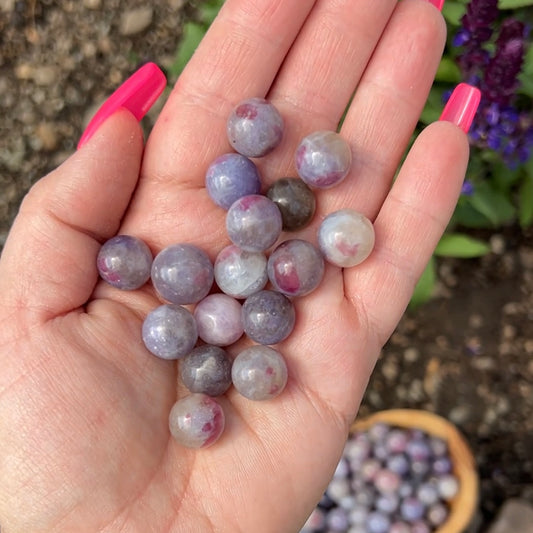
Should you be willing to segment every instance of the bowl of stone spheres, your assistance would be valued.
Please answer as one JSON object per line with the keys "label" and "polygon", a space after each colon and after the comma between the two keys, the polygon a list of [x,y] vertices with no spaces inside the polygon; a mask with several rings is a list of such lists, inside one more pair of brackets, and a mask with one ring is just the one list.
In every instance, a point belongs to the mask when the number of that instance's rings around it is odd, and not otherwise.
{"label": "bowl of stone spheres", "polygon": [[463,533],[473,518],[478,502],[478,479],[474,459],[468,444],[455,426],[442,417],[423,410],[399,409],[382,411],[354,422],[337,469],[322,498],[302,529],[300,533]]}

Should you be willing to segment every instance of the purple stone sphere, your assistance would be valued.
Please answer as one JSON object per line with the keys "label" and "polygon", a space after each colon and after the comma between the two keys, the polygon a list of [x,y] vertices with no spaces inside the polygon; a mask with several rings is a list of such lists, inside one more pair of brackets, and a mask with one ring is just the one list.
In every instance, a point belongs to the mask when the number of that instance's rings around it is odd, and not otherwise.
{"label": "purple stone sphere", "polygon": [[230,240],[245,251],[256,252],[264,251],[274,244],[282,231],[282,218],[278,207],[269,199],[265,196],[259,195],[247,195],[235,201],[229,209],[226,216],[226,228]]}
{"label": "purple stone sphere", "polygon": [[404,520],[413,522],[422,519],[424,515],[425,511],[425,506],[421,501],[414,497],[408,497],[403,499],[400,506],[400,512],[401,516]]}
{"label": "purple stone sphere", "polygon": [[214,274],[213,267],[207,254],[199,248],[190,244],[176,244],[168,247],[159,252],[153,261],[151,275],[153,284],[160,297],[169,302],[183,305],[197,303],[209,293],[214,280]]}
{"label": "purple stone sphere", "polygon": [[225,425],[225,417],[221,405],[213,398],[204,394],[198,393],[193,393],[177,401],[172,408],[169,415],[169,425],[170,433],[178,443],[188,448],[204,448],[213,444],[218,440],[222,433]]}
{"label": "purple stone sphere", "polygon": [[361,263],[370,255],[375,243],[375,235],[372,223],[363,215],[351,209],[342,209],[329,214],[322,222],[318,231],[318,245],[326,260],[339,267],[351,267]]}
{"label": "purple stone sphere", "polygon": [[151,251],[144,241],[136,237],[128,235],[119,235],[110,239],[103,244],[97,256],[97,269],[102,279],[113,286],[122,290],[131,290],[138,289],[148,281],[150,277],[150,272],[153,258]]}
{"label": "purple stone sphere", "polygon": [[333,131],[317,131],[305,137],[296,150],[295,161],[297,172],[301,179],[311,187],[326,189],[334,186],[342,182],[349,172],[352,161],[351,149],[347,142],[337,133]]}
{"label": "purple stone sphere", "polygon": [[227,121],[227,133],[230,144],[239,153],[248,157],[261,157],[269,153],[281,142],[284,126],[282,117],[273,104],[262,98],[251,98],[241,102],[234,108]]}
{"label": "purple stone sphere", "polygon": [[234,298],[225,294],[215,293],[208,296],[199,302],[194,311],[194,315],[197,325],[199,337],[206,343],[218,346],[227,346],[237,341],[243,335],[243,328],[241,304]]}
{"label": "purple stone sphere", "polygon": [[164,304],[151,311],[144,320],[142,327],[142,339],[147,349],[153,354],[163,359],[177,359],[187,354],[192,350],[198,339],[197,328],[193,315],[186,308],[176,305]]}
{"label": "purple stone sphere", "polygon": [[295,310],[291,301],[284,295],[276,291],[268,290],[262,290],[252,295],[245,300],[242,309],[243,323],[245,332],[251,339],[260,344],[275,344],[280,342],[289,336],[293,329],[295,324]]}
{"label": "purple stone sphere", "polygon": [[251,400],[259,401],[271,399],[280,394],[285,387],[288,376],[286,364],[284,359],[280,353],[272,348],[267,346],[254,345],[239,353],[233,362],[232,371],[232,380],[235,388],[242,395]]}
{"label": "purple stone sphere", "polygon": [[245,298],[264,288],[268,280],[267,271],[267,259],[264,253],[260,252],[248,252],[243,250],[237,246],[232,244],[224,248],[218,255],[215,261],[214,268],[214,274],[216,282],[221,291],[235,298]]}
{"label": "purple stone sphere", "polygon": [[212,396],[218,396],[224,394],[229,388],[231,384],[231,372],[232,362],[225,350],[217,346],[207,345],[203,345],[197,347],[179,361],[179,371],[181,379],[190,392],[203,393]]}
{"label": "purple stone sphere", "polygon": [[368,516],[366,521],[366,525],[368,533],[388,533],[390,528],[390,519],[388,515],[384,513],[377,511],[372,511]]}
{"label": "purple stone sphere", "polygon": [[308,294],[318,287],[323,277],[324,271],[324,261],[321,252],[309,242],[301,239],[291,239],[280,244],[271,254],[268,260],[267,268],[268,276],[275,290],[290,296],[302,296]]}
{"label": "purple stone sphere", "polygon": [[249,159],[242,155],[234,153],[228,153],[218,157],[212,162],[207,171],[206,176],[206,188],[209,195],[215,204],[227,210],[235,201],[243,196],[254,194],[259,194],[261,190],[261,181],[256,165]]}

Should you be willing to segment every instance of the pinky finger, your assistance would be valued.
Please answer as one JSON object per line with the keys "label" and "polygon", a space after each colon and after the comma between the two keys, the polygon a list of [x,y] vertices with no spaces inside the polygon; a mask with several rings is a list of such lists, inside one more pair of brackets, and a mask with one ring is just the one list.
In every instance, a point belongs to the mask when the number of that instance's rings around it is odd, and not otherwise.
{"label": "pinky finger", "polygon": [[376,241],[375,249],[367,261],[356,268],[346,271],[346,294],[366,316],[371,330],[377,332],[379,345],[383,345],[393,331],[409,301],[415,286],[432,254],[452,215],[463,183],[469,156],[469,148],[466,134],[479,103],[479,90],[463,84],[454,92],[439,121],[427,127],[416,140],[407,157],[404,164],[375,221]]}

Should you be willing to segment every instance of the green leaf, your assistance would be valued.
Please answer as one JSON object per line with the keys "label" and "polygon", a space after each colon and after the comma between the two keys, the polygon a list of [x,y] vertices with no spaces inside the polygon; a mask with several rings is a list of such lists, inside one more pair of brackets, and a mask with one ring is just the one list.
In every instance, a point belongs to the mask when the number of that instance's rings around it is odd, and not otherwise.
{"label": "green leaf", "polygon": [[515,169],[510,169],[503,161],[499,155],[488,151],[484,153],[490,153],[496,155],[490,163],[491,177],[491,182],[494,188],[501,194],[507,194],[507,198],[509,196],[511,188],[523,177],[523,168],[520,166]]}
{"label": "green leaf", "polygon": [[533,74],[533,47],[529,46],[526,53],[524,60],[523,69],[522,69],[525,74]]}
{"label": "green leaf", "polygon": [[458,225],[470,228],[492,228],[493,224],[489,219],[471,206],[469,202],[462,202],[457,205],[453,215],[451,224]]}
{"label": "green leaf", "polygon": [[446,21],[450,24],[454,26],[459,26],[461,22],[461,19],[464,14],[466,10],[464,2],[452,1],[449,0],[443,4],[442,13]]}
{"label": "green leaf", "polygon": [[203,23],[207,25],[207,26],[211,25],[221,8],[224,3],[224,0],[210,0],[203,5],[200,13],[200,17]]}
{"label": "green leaf", "polygon": [[489,183],[479,183],[476,187],[474,194],[468,198],[471,205],[482,214],[489,219],[493,226],[496,227],[503,225],[504,223],[512,221],[516,214],[515,208],[506,197],[492,188]]}
{"label": "green leaf", "polygon": [[410,308],[415,308],[430,300],[433,294],[436,280],[436,269],[435,258],[432,256],[415,287],[414,291],[409,304]]}
{"label": "green leaf", "polygon": [[177,76],[181,73],[192,56],[206,32],[206,27],[194,22],[187,22],[184,26],[182,37],[173,62],[170,68],[170,73]]}
{"label": "green leaf", "polygon": [[435,78],[436,81],[451,83],[455,84],[460,82],[461,78],[461,72],[456,62],[452,59],[446,56],[441,59]]}
{"label": "green leaf", "polygon": [[529,6],[533,6],[533,0],[498,0],[498,9],[516,9],[525,7]]}
{"label": "green leaf", "polygon": [[419,119],[421,123],[426,125],[438,120],[442,111],[443,105],[442,101],[443,95],[443,91],[441,88],[434,86],[431,90],[429,94],[424,108]]}
{"label": "green leaf", "polygon": [[444,234],[436,248],[435,255],[440,256],[462,258],[471,258],[483,256],[490,252],[490,246],[485,242],[471,237],[467,235],[457,233],[451,234]]}
{"label": "green leaf", "polygon": [[520,93],[533,98],[533,46],[530,45],[526,53],[523,66],[522,71],[519,76],[520,84],[518,91]]}
{"label": "green leaf", "polygon": [[528,170],[519,190],[519,217],[520,225],[524,228],[533,224],[533,159],[531,159],[527,169]]}

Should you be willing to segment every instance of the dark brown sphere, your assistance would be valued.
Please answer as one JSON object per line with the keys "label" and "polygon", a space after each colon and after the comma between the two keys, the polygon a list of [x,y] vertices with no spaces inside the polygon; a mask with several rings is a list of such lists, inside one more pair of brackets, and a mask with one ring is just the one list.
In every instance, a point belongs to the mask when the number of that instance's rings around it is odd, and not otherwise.
{"label": "dark brown sphere", "polygon": [[301,229],[309,224],[313,217],[316,207],[316,200],[313,192],[300,178],[281,178],[272,184],[267,193],[268,198],[274,202],[278,207],[282,216],[283,229],[286,231],[295,231]]}

